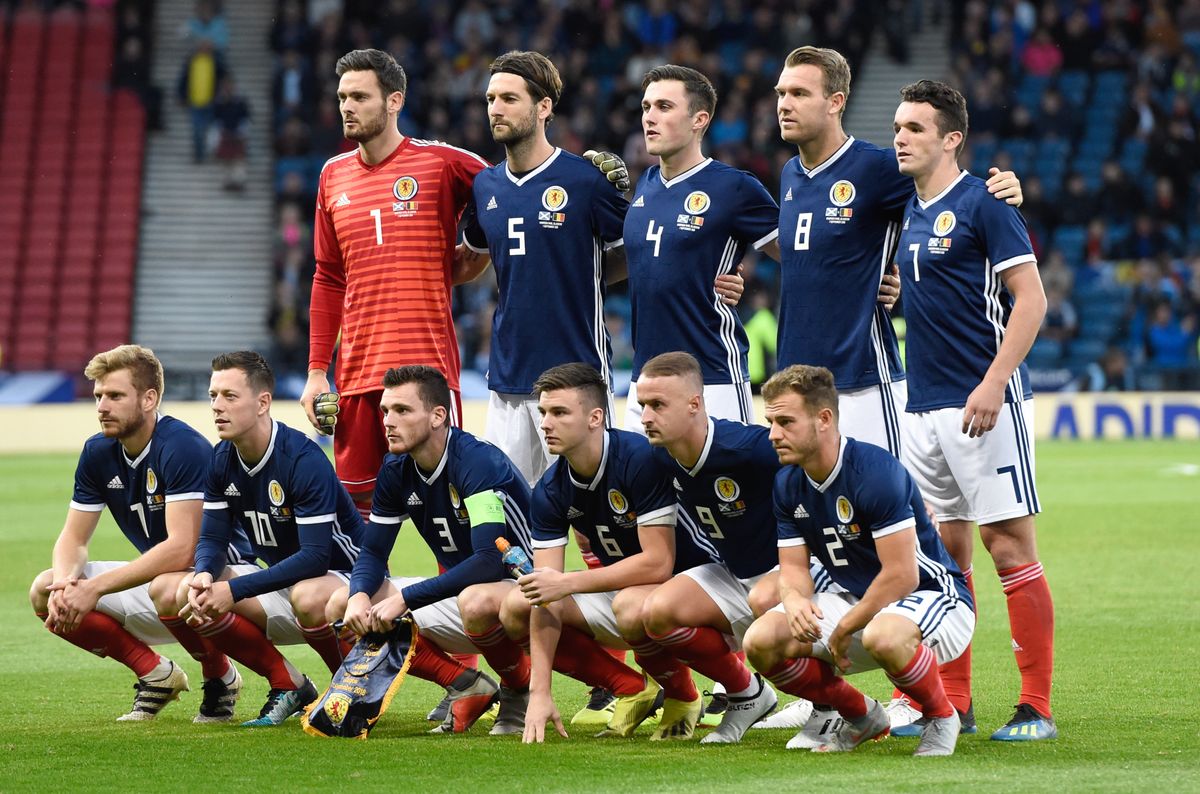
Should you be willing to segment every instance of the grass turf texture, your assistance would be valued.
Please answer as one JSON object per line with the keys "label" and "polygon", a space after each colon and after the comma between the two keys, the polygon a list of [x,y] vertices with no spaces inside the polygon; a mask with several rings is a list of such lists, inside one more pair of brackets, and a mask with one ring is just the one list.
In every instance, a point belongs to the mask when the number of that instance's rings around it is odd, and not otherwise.
{"label": "grass turf texture", "polygon": [[[1001,590],[982,546],[975,556],[981,615],[975,645],[975,704],[981,734],[961,738],[953,759],[911,759],[915,740],[890,739],[846,755],[825,756],[783,750],[791,731],[751,731],[741,745],[649,744],[646,725],[631,740],[596,740],[580,731],[566,741],[553,736],[543,747],[523,747],[516,737],[488,737],[482,723],[468,736],[430,736],[423,714],[440,698],[440,689],[409,678],[368,742],[321,740],[303,735],[296,719],[275,730],[193,725],[202,683],[197,664],[174,644],[161,649],[188,671],[193,689],[151,723],[114,723],[131,704],[133,675],[113,661],[96,658],[48,634],[31,615],[26,595],[30,580],[46,566],[70,496],[73,455],[0,456],[0,504],[5,514],[0,575],[0,722],[3,726],[1,791],[68,789],[340,790],[482,791],[690,791],[732,787],[736,790],[919,790],[951,783],[978,791],[1200,789],[1200,709],[1192,693],[1199,640],[1196,617],[1200,590],[1193,569],[1200,552],[1200,480],[1178,464],[1200,464],[1200,445],[1182,442],[1042,443],[1039,448],[1039,488],[1045,512],[1039,523],[1041,553],[1057,604],[1055,712],[1062,738],[1054,742],[1010,745],[988,741],[989,732],[1009,718],[1019,689]],[[412,575],[433,571],[432,558],[413,531],[405,531],[392,558],[393,572]],[[93,542],[93,559],[126,559],[130,548],[106,515]],[[267,691],[264,681],[248,672],[237,719],[255,717]],[[557,677],[556,697],[565,720],[586,700],[583,685]],[[315,654],[304,645],[285,652],[323,688],[329,678]],[[879,673],[852,678],[861,689],[886,700],[891,689]]]}

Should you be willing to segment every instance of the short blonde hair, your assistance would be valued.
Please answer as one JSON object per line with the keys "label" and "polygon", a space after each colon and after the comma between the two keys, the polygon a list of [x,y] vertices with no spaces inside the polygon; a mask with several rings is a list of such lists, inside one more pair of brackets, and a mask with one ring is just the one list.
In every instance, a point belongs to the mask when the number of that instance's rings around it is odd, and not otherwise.
{"label": "short blonde hair", "polygon": [[794,49],[785,59],[785,67],[789,68],[802,65],[812,65],[819,68],[823,75],[823,94],[826,99],[836,93],[842,93],[848,101],[850,91],[851,75],[850,67],[845,57],[834,49],[804,46]]}
{"label": "short blonde hair", "polygon": [[760,390],[765,401],[772,402],[786,394],[793,393],[803,397],[809,415],[814,415],[824,408],[829,408],[836,419],[838,415],[838,397],[833,375],[827,368],[807,365],[792,365],[772,375]]}
{"label": "short blonde hair", "polygon": [[121,370],[129,370],[134,388],[139,393],[143,393],[150,389],[154,389],[161,399],[164,388],[164,375],[161,363],[151,349],[139,345],[127,344],[96,354],[85,367],[84,374],[88,379],[94,381]]}
{"label": "short blonde hair", "polygon": [[640,377],[681,377],[691,382],[702,390],[703,384],[703,376],[700,364],[696,358],[689,353],[681,351],[674,351],[660,354],[649,359],[641,368]]}

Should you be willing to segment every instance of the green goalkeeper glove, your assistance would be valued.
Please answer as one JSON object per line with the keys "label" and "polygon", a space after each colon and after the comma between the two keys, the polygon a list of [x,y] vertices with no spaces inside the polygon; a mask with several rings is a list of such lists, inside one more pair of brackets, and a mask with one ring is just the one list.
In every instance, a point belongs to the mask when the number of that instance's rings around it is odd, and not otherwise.
{"label": "green goalkeeper glove", "polygon": [[594,150],[587,150],[582,157],[591,161],[620,192],[624,193],[630,190],[631,186],[628,170],[623,160],[615,154],[610,152],[598,152]]}
{"label": "green goalkeeper glove", "polygon": [[317,430],[324,435],[332,435],[336,426],[339,409],[339,394],[331,392],[326,392],[315,395],[313,403],[313,409],[319,426]]}

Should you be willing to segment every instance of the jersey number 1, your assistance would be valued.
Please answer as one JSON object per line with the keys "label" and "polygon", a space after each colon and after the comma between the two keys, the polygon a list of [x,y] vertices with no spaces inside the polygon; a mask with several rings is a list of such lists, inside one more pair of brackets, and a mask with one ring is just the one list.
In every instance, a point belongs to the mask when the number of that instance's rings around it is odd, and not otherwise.
{"label": "jersey number 1", "polygon": [[920,282],[918,255],[920,248],[920,243],[913,243],[908,246],[912,254],[912,260],[914,275],[914,282]]}

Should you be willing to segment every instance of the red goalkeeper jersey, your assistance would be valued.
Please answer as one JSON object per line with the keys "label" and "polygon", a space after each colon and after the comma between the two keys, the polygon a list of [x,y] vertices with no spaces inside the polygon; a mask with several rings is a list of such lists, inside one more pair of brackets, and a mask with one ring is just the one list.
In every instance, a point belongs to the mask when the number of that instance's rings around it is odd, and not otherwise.
{"label": "red goalkeeper jersey", "polygon": [[317,196],[314,229],[316,269],[311,299],[309,368],[327,369],[341,331],[337,383],[340,393],[355,394],[381,389],[382,376],[389,367],[423,363],[440,369],[453,389],[459,389],[460,356],[451,313],[451,271],[459,219],[471,196],[474,177],[488,162],[469,152],[441,143],[405,138],[393,153],[374,167],[364,163],[357,150],[330,159],[322,169]]}

